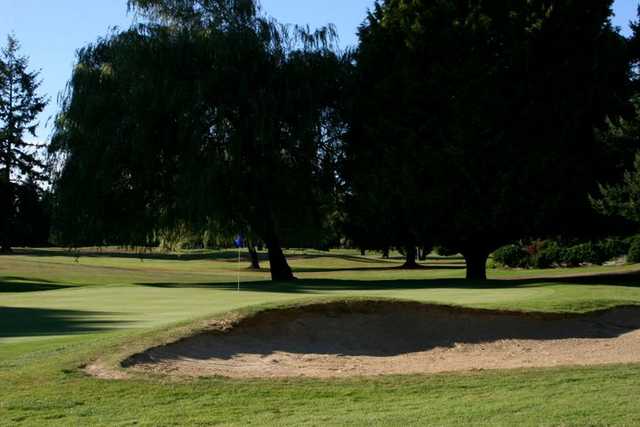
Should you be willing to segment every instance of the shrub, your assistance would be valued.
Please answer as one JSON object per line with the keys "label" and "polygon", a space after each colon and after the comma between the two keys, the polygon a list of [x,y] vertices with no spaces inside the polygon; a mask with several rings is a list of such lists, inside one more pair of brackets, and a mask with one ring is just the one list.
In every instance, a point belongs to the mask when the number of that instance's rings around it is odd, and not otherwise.
{"label": "shrub", "polygon": [[495,251],[493,257],[495,262],[501,265],[513,268],[520,267],[526,267],[529,262],[529,253],[518,245],[508,245],[502,247]]}
{"label": "shrub", "polygon": [[612,260],[617,258],[628,254],[630,247],[630,242],[621,239],[615,238],[610,238],[600,242],[601,250],[606,261]]}
{"label": "shrub", "polygon": [[563,262],[570,267],[577,267],[584,263],[588,263],[600,265],[604,263],[607,259],[602,249],[601,245],[590,243],[581,244],[570,247],[563,251]]}
{"label": "shrub", "polygon": [[556,240],[535,241],[525,248],[517,245],[508,245],[498,249],[494,254],[495,263],[500,265],[514,268],[516,267],[545,269],[557,266],[577,267],[583,264],[601,265],[608,261],[628,254],[628,262],[633,263],[640,263],[640,235],[627,239],[610,238],[597,242],[590,242],[578,244],[569,247],[563,246]]}
{"label": "shrub", "polygon": [[630,239],[630,245],[628,253],[628,257],[627,261],[630,263],[640,263],[640,236],[635,236],[634,238]]}
{"label": "shrub", "polygon": [[532,264],[535,268],[542,269],[550,268],[556,265],[560,265],[563,261],[563,254],[564,250],[556,241],[548,240],[539,245],[537,252],[532,258]]}
{"label": "shrub", "polygon": [[566,266],[571,267],[577,267],[581,265],[583,261],[582,245],[577,245],[564,249],[562,256],[562,261]]}
{"label": "shrub", "polygon": [[602,244],[598,243],[588,243],[584,245],[586,250],[585,257],[585,262],[596,265],[601,265],[603,264],[613,257],[610,258],[606,253]]}

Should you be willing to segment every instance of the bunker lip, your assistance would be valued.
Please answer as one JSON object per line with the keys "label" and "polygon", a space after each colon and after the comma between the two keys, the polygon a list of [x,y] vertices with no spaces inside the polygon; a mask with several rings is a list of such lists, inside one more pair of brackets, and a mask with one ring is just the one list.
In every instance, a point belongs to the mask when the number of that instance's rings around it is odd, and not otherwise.
{"label": "bunker lip", "polygon": [[278,378],[297,377],[329,378],[394,374],[424,374],[458,371],[640,362],[640,307],[628,306],[584,314],[558,314],[488,310],[424,304],[416,302],[374,300],[370,301],[355,300],[312,304],[263,310],[249,316],[212,322],[205,330],[165,345],[154,347],[125,359],[121,364],[125,371],[184,377]]}

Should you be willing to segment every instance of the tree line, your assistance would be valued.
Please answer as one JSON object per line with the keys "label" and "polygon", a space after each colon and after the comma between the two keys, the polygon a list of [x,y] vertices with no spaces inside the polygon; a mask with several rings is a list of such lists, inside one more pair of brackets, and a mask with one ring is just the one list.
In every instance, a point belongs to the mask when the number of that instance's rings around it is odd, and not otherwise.
{"label": "tree line", "polygon": [[498,248],[517,239],[564,235],[586,237],[636,229],[639,162],[632,163],[640,143],[637,89],[640,33],[635,25],[629,38],[611,25],[612,1],[540,0],[441,1],[417,0],[387,0],[375,2],[358,31],[359,45],[352,50],[340,50],[333,26],[316,29],[283,25],[268,17],[255,0],[129,0],[129,7],[146,18],[144,23],[101,39],[81,49],[56,121],[51,145],[53,226],[58,240],[68,244],[154,245],[177,230],[231,236],[241,231],[253,246],[260,241],[267,247],[273,280],[289,280],[294,277],[281,248],[299,246],[326,248],[344,243],[364,249],[400,248],[407,256],[407,267],[415,266],[418,255],[437,245],[445,252],[465,255],[468,279],[485,280],[487,257]]}

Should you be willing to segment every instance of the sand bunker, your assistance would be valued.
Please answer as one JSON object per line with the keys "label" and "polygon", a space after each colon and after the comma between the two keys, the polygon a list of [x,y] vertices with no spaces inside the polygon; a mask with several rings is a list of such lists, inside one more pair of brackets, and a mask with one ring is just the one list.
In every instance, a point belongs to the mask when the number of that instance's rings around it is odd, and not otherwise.
{"label": "sand bunker", "polygon": [[123,362],[123,366],[138,371],[194,377],[217,376],[244,378],[316,377],[323,378],[393,374],[413,374],[476,370],[640,362],[640,307],[627,307],[586,315],[557,315],[512,313],[464,309],[411,303],[377,302],[344,302],[265,311],[241,320],[230,326],[226,322],[212,324],[210,330],[165,346],[150,349]]}

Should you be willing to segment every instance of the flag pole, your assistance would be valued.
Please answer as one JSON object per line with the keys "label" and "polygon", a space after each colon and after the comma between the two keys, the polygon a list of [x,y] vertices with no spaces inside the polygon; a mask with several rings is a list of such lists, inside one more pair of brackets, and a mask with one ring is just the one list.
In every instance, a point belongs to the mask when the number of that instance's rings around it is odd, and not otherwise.
{"label": "flag pole", "polygon": [[241,264],[240,266],[241,260],[241,249],[239,244],[238,246],[238,259],[237,278],[237,291],[239,294],[240,290],[240,272]]}

